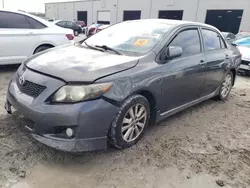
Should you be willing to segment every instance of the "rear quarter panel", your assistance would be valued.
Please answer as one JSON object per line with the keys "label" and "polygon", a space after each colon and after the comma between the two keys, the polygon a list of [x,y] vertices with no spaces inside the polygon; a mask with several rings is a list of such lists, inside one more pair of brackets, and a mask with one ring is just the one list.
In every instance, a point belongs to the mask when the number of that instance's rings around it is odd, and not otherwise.
{"label": "rear quarter panel", "polygon": [[74,42],[67,39],[66,34],[72,34],[73,36],[73,31],[69,30],[70,29],[52,28],[44,28],[46,29],[42,29],[36,33],[37,35],[37,41],[32,49],[30,53],[30,56],[34,54],[35,51],[39,46],[47,44],[54,46],[59,46],[67,44],[73,44]]}

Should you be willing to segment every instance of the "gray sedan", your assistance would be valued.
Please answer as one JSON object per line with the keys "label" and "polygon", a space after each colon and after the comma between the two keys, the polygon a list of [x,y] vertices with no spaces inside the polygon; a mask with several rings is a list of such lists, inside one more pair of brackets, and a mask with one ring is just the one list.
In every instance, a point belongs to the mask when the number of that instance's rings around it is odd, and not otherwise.
{"label": "gray sedan", "polygon": [[217,29],[211,26],[198,23],[170,20],[153,19],[122,22],[112,26],[74,45],[63,46],[42,52],[28,59],[21,65],[9,84],[5,108],[11,115],[13,107],[32,122],[26,127],[31,133],[34,138],[43,143],[56,149],[73,152],[88,151],[106,149],[109,143],[113,146],[120,149],[128,148],[139,141],[149,124],[158,122],[173,114],[211,98],[217,98],[221,100],[226,100],[235,81],[237,71],[241,61],[241,56],[237,48],[227,43]]}

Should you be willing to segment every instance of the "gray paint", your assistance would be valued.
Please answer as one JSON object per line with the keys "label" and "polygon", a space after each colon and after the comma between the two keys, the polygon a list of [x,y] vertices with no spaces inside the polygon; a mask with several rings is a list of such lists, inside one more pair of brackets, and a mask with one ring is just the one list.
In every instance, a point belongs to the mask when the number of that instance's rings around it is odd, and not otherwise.
{"label": "gray paint", "polygon": [[[179,111],[215,96],[218,94],[219,88],[226,73],[232,69],[237,71],[240,63],[240,54],[237,48],[227,44],[227,49],[205,52],[203,47],[201,53],[193,56],[176,58],[172,60],[167,60],[160,63],[158,57],[176,34],[184,29],[196,27],[196,28],[205,27],[220,33],[213,27],[203,24],[175,21],[164,21],[175,23],[173,28],[157,46],[152,51],[145,55],[140,57],[121,56],[108,53],[104,53],[75,46],[67,46],[44,52],[36,55],[25,62],[18,70],[14,76],[9,86],[7,98],[7,103],[13,106],[25,116],[33,120],[36,124],[34,130],[31,130],[34,138],[45,144],[60,150],[71,151],[87,151],[107,148],[107,136],[111,124],[119,110],[120,106],[126,98],[136,93],[147,92],[152,94],[155,101],[153,108],[157,115],[156,122],[160,121],[169,116]],[[74,81],[99,83],[106,82],[113,82],[112,88],[99,99],[71,104],[51,104],[49,101],[51,95],[61,87],[69,82],[76,82]],[[35,83],[46,86],[46,90],[35,99],[20,92],[16,84],[16,78],[17,74],[24,75],[25,79],[29,80]],[[57,126],[64,127],[74,127],[76,131],[75,139],[57,138],[53,131]],[[93,62],[89,63],[88,56],[92,57]],[[24,66],[30,67],[27,70]],[[6,105],[9,112],[9,105]]]}

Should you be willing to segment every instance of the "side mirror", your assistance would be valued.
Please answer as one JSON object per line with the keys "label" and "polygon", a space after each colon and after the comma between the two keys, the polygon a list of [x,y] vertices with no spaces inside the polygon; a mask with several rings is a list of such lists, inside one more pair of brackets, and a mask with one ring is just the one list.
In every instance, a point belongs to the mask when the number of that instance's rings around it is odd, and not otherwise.
{"label": "side mirror", "polygon": [[169,46],[169,47],[165,49],[165,55],[168,59],[172,59],[178,57],[180,57],[181,56],[183,51],[182,48],[183,47],[177,46]]}
{"label": "side mirror", "polygon": [[231,45],[237,47],[237,46],[238,45],[233,42],[231,42]]}

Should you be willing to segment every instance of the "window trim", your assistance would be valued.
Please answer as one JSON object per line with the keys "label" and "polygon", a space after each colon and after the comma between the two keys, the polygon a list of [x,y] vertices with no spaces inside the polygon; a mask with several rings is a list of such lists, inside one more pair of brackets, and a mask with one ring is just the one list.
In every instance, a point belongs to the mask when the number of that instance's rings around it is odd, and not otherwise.
{"label": "window trim", "polygon": [[12,14],[19,15],[23,16],[28,23],[29,23],[30,27],[31,28],[0,28],[1,29],[24,29],[28,30],[29,29],[33,29],[33,27],[31,26],[33,26],[29,21],[26,16],[26,15],[14,12],[8,11],[0,10],[0,14],[1,12],[6,13]]}
{"label": "window trim", "polygon": [[32,29],[37,29],[29,20],[29,19],[34,20],[40,24],[44,26],[44,28],[38,28],[40,29],[44,29],[48,27],[39,21],[29,16],[25,15],[25,16],[27,20],[30,24],[32,27]]}
{"label": "window trim", "polygon": [[194,25],[192,26],[184,26],[180,28],[175,32],[172,34],[171,38],[170,38],[159,52],[156,57],[156,62],[160,64],[164,64],[168,62],[166,61],[160,61],[159,58],[160,54],[164,51],[164,49],[168,47],[170,44],[175,38],[178,34],[184,31],[189,30],[196,29],[198,33],[200,43],[200,47],[201,51],[199,53],[191,55],[183,56],[175,58],[175,59],[179,59],[188,57],[198,55],[204,53],[203,41],[202,38],[200,28],[198,25]]}
{"label": "window trim", "polygon": [[[226,49],[228,48],[223,37],[222,36],[218,31],[212,28],[206,27],[200,27],[201,35],[203,40],[203,44],[204,52],[211,52],[213,51]],[[220,43],[220,49],[206,50],[205,46],[204,37],[202,33],[202,30],[208,30],[214,32],[218,35],[219,38],[220,36],[220,41],[219,39]],[[222,48],[221,41],[221,40],[223,41],[225,48]]]}

